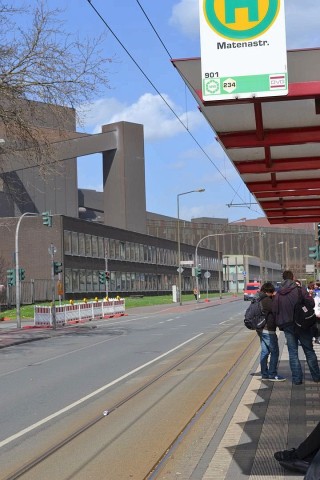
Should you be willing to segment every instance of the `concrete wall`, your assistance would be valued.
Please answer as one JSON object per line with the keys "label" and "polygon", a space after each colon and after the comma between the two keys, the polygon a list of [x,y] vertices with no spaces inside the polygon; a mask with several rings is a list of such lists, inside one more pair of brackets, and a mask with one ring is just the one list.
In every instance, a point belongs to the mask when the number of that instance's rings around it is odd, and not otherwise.
{"label": "concrete wall", "polygon": [[[77,178],[76,158],[69,158],[60,162],[53,162],[54,152],[49,160],[50,151],[44,147],[41,158],[41,166],[33,166],[39,163],[39,159],[26,139],[20,140],[17,132],[3,131],[2,125],[3,137],[5,142],[0,155],[1,166],[0,170],[1,178],[0,190],[2,197],[2,204],[0,215],[5,217],[18,216],[25,212],[40,213],[49,209],[52,214],[64,214],[78,217]],[[76,117],[74,109],[60,107],[37,102],[21,101],[12,108],[19,108],[23,113],[25,122],[30,122],[30,128],[40,144],[55,143],[63,142],[76,134]],[[46,161],[44,152],[47,152],[49,162]],[[52,161],[49,167],[43,165]],[[6,106],[10,111],[10,106]]]}
{"label": "concrete wall", "polygon": [[115,123],[101,127],[103,132],[108,132],[114,130],[117,132],[118,145],[116,150],[111,150],[103,153],[103,173],[104,195],[104,223],[114,227],[142,233],[146,233],[146,208],[145,185],[145,171],[144,152],[143,129],[142,125],[124,122]]}

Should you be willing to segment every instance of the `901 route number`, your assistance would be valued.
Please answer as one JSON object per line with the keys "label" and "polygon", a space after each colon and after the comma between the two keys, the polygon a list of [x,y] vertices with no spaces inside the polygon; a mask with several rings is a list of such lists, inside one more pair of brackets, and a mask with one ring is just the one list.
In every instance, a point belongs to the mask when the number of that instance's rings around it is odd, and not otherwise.
{"label": "901 route number", "polygon": [[206,79],[209,78],[215,78],[219,77],[219,73],[217,72],[206,72],[204,76]]}

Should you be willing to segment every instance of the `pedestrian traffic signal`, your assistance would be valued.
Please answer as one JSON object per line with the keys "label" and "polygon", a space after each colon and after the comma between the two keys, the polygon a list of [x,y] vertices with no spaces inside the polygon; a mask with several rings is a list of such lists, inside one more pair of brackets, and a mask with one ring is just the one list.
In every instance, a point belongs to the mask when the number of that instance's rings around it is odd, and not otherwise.
{"label": "pedestrian traffic signal", "polygon": [[110,272],[108,271],[106,271],[105,274],[106,281],[109,282],[110,280]]}
{"label": "pedestrian traffic signal", "polygon": [[43,212],[42,215],[43,221],[43,225],[50,227],[52,227],[52,214],[51,216],[50,212]]}
{"label": "pedestrian traffic signal", "polygon": [[25,270],[23,268],[19,268],[19,280],[21,281],[25,280]]}
{"label": "pedestrian traffic signal", "polygon": [[7,282],[8,286],[15,286],[16,284],[16,274],[15,269],[8,269],[7,272]]}
{"label": "pedestrian traffic signal", "polygon": [[309,247],[309,251],[311,251],[311,253],[309,253],[309,257],[315,259],[315,260],[319,260],[320,258],[320,249],[319,245],[315,245],[317,246]]}
{"label": "pedestrian traffic signal", "polygon": [[56,275],[62,272],[62,265],[64,265],[60,262],[54,262],[54,275]]}
{"label": "pedestrian traffic signal", "polygon": [[105,284],[106,282],[106,272],[104,271],[99,271],[99,283],[101,284]]}

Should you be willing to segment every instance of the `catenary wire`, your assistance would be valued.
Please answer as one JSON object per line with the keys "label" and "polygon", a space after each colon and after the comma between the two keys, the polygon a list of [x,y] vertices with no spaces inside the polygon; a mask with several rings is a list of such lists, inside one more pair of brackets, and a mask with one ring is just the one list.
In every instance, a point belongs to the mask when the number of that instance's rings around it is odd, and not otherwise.
{"label": "catenary wire", "polygon": [[136,1],[140,8],[147,20],[153,30],[163,47],[167,53],[170,59],[172,60],[172,57],[164,43],[161,38],[145,11],[139,1],[140,0],[136,0]]}
{"label": "catenary wire", "polygon": [[[93,4],[91,0],[87,0],[87,2],[91,7],[106,27],[139,70],[148,82],[160,97],[179,122],[183,127],[189,134],[198,147],[233,191],[245,204],[244,200],[235,189],[230,181],[226,177],[204,149],[196,138],[184,123],[179,116],[161,93],[153,82],[144,71],[138,63],[133,56],[125,46],[120,39],[112,29],[105,19]],[[257,213],[261,213],[249,207],[246,207],[257,212]],[[167,49],[165,49],[170,57],[171,57]],[[223,149],[223,147],[219,141],[218,143]],[[141,3],[137,2],[141,8],[140,4]],[[147,16],[150,25],[151,23]],[[154,27],[152,26],[153,30],[155,31]],[[156,36],[160,39],[159,35]],[[163,45],[162,39],[160,40]],[[216,138],[217,142],[219,140]]]}

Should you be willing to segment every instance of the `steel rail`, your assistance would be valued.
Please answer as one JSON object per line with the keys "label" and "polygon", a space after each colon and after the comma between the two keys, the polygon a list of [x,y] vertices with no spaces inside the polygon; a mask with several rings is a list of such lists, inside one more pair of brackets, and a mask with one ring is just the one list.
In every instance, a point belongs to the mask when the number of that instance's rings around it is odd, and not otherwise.
{"label": "steel rail", "polygon": [[[135,390],[130,394],[125,396],[119,401],[105,411],[86,423],[69,435],[17,470],[2,480],[17,480],[23,475],[29,472],[35,467],[44,461],[83,433],[87,431],[99,422],[104,420],[116,410],[125,404],[174,370],[183,363],[191,358],[204,348],[236,326],[235,323],[219,332],[200,344],[190,352],[144,384]],[[153,467],[144,478],[145,480],[150,478],[150,476],[155,470],[166,454],[167,449],[155,463]],[[208,400],[221,385],[230,374],[230,369],[204,402],[198,412]],[[208,356],[202,363],[223,348],[228,341],[228,338],[222,344],[210,352]],[[168,450],[172,448],[177,439],[189,425],[191,420],[181,430],[172,444],[168,446]],[[240,359],[252,345],[252,341],[240,357]],[[242,323],[236,333],[244,330]],[[232,368],[235,368],[239,360],[239,358]],[[195,412],[192,418],[199,413]],[[198,365],[195,369],[199,368]]]}

